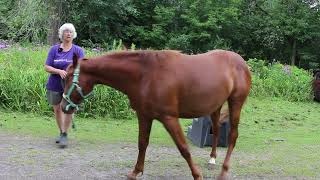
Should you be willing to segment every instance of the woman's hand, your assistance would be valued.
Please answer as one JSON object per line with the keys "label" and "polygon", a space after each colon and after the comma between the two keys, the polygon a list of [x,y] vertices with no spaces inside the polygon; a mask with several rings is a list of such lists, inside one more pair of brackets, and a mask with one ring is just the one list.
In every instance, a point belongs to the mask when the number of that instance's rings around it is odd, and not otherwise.
{"label": "woman's hand", "polygon": [[65,70],[57,69],[51,66],[47,65],[45,65],[45,71],[52,74],[57,74],[63,79],[67,76],[67,72]]}
{"label": "woman's hand", "polygon": [[65,78],[67,74],[67,72],[63,70],[60,70],[60,68],[58,73],[62,79],[66,79]]}

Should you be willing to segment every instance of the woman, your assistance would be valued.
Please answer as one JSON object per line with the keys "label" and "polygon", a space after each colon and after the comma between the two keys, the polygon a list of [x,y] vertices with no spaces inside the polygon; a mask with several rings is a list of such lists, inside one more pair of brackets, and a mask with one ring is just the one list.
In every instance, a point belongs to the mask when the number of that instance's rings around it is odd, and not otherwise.
{"label": "woman", "polygon": [[60,135],[56,141],[56,143],[59,143],[60,147],[67,147],[67,132],[70,126],[72,120],[73,114],[64,114],[61,109],[60,104],[62,99],[62,95],[64,90],[64,79],[67,74],[66,69],[71,62],[72,64],[73,55],[76,54],[80,58],[84,58],[84,52],[82,48],[74,44],[73,43],[73,39],[77,37],[77,34],[74,27],[72,23],[64,23],[59,29],[59,39],[63,43],[52,46],[49,52],[45,65],[45,71],[50,73],[46,86],[47,92],[47,97],[48,101],[53,107],[56,120],[58,127],[60,131]]}

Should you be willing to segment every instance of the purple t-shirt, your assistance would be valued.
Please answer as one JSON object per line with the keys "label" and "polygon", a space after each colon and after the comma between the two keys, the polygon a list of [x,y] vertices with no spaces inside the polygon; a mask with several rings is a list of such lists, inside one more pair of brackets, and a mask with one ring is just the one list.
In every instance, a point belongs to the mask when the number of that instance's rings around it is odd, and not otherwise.
{"label": "purple t-shirt", "polygon": [[[63,51],[59,52],[58,50],[60,46],[60,43],[56,45],[52,46],[48,54],[48,56],[45,64],[49,66],[51,66],[58,69],[66,70],[69,64],[73,63],[73,54],[75,53],[78,57],[79,58],[83,58],[84,56],[84,52],[82,48],[78,46],[73,44],[71,49],[69,51],[65,52]],[[63,92],[62,80],[59,74],[51,74],[50,75],[47,82],[46,87],[49,90],[59,92]]]}

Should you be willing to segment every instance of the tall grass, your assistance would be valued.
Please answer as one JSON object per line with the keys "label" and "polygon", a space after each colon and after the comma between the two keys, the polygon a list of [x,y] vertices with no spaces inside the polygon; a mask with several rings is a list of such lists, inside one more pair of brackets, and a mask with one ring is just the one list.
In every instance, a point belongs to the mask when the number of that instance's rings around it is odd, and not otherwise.
{"label": "tall grass", "polygon": [[[0,49],[0,108],[24,112],[34,112],[42,114],[48,114],[53,109],[47,104],[45,85],[49,74],[44,71],[44,63],[46,59],[49,47],[41,47],[23,48],[18,46],[14,46],[6,49]],[[290,67],[290,73],[285,73],[283,65],[276,63],[268,66],[263,60],[252,59],[247,62],[251,68],[253,80],[250,96],[271,97],[281,97],[293,101],[306,101],[310,100],[311,84],[310,84],[312,77],[310,72],[294,67]],[[84,103],[84,107],[79,113],[80,116],[109,116],[115,118],[126,118],[130,117],[134,114],[129,107],[129,103],[127,97],[120,92],[106,86],[100,85],[95,87],[94,96]],[[86,57],[95,56],[101,54],[97,49],[93,50],[85,49]],[[113,48],[115,50],[121,46],[116,44]]]}

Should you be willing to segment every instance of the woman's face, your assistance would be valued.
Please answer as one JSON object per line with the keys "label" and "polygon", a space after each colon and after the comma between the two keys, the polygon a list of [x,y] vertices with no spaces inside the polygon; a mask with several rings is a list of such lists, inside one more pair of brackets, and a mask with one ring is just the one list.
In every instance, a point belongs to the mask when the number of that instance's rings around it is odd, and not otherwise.
{"label": "woman's face", "polygon": [[68,30],[64,30],[63,33],[63,41],[69,42],[73,40],[73,35],[72,31]]}

